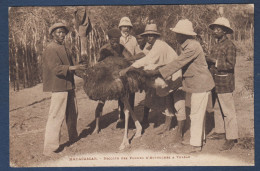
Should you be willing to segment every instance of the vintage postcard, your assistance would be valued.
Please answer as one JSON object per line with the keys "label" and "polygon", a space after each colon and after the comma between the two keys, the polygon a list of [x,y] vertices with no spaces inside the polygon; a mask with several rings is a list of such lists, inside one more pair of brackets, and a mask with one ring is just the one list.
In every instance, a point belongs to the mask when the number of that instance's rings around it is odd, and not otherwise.
{"label": "vintage postcard", "polygon": [[200,4],[198,5],[166,5],[84,6],[10,6],[8,10],[9,32],[9,110],[10,167],[61,167],[146,166],[255,166],[254,105],[254,4]]}

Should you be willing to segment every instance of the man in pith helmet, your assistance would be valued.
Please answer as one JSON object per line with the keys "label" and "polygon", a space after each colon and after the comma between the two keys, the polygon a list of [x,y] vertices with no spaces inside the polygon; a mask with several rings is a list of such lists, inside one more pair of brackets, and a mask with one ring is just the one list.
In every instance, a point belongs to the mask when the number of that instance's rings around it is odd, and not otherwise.
{"label": "man in pith helmet", "polygon": [[190,142],[183,141],[182,144],[186,146],[186,148],[182,148],[180,152],[188,153],[197,152],[201,151],[203,143],[202,144],[204,133],[204,121],[208,99],[209,94],[211,90],[214,86],[214,82],[208,68],[203,50],[199,42],[194,39],[195,33],[191,22],[187,19],[183,19],[179,20],[175,27],[170,29],[176,34],[177,41],[181,46],[181,55],[175,60],[163,67],[158,70],[153,71],[151,74],[156,75],[160,74],[165,80],[169,79],[172,74],[181,69],[183,74],[182,83],[182,87],[185,92],[191,94],[191,108],[190,117],[191,121],[190,134]]}
{"label": "man in pith helmet", "polygon": [[[235,87],[235,76],[236,52],[236,48],[232,41],[228,39],[227,34],[232,34],[233,31],[228,20],[224,17],[220,17],[213,23],[208,26],[213,32],[214,37],[216,38],[217,42],[213,47],[207,59],[211,65],[210,69],[213,75],[214,80],[216,85],[215,90],[217,102],[221,109],[222,110],[215,110],[214,114],[215,126],[215,132],[207,138],[211,139],[222,139],[227,138],[220,150],[228,150],[232,148],[235,144],[238,138],[238,129],[237,120],[234,101],[233,94]],[[216,100],[213,100],[214,103]]]}
{"label": "man in pith helmet", "polygon": [[[138,44],[136,39],[131,33],[133,26],[130,19],[127,17],[122,17],[119,23],[118,28],[119,28],[121,32],[120,43],[121,44],[130,52],[132,56],[135,56],[135,59],[138,59],[143,57],[144,55]],[[123,110],[124,106],[122,102],[119,99],[119,112],[120,110],[118,124],[123,123],[124,119],[124,115],[125,117]],[[135,93],[130,93],[129,96],[129,102],[132,108],[134,109]],[[130,121],[132,121],[131,118]]]}

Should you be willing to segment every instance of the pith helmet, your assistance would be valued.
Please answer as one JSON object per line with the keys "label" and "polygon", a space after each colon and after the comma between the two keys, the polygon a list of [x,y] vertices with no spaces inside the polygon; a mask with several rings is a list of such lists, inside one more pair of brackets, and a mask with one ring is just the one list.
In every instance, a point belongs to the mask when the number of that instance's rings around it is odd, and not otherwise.
{"label": "pith helmet", "polygon": [[221,17],[217,19],[216,18],[215,22],[209,25],[209,28],[213,30],[214,28],[214,26],[219,25],[217,26],[221,26],[225,28],[226,28],[227,32],[227,34],[231,34],[233,33],[233,29],[231,28],[229,20],[223,17]]}
{"label": "pith helmet", "polygon": [[194,36],[197,35],[194,31],[193,27],[192,22],[187,19],[182,19],[181,21],[180,19],[174,28],[170,28],[171,31],[181,34]]}
{"label": "pith helmet", "polygon": [[125,17],[121,18],[118,28],[119,27],[120,28],[122,26],[128,26],[133,27],[133,26],[130,19],[128,17]]}

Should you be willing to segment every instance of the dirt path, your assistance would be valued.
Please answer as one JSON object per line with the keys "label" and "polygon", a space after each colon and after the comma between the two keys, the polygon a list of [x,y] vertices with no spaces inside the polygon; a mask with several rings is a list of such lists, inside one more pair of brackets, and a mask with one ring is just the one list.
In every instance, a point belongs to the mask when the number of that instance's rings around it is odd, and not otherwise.
{"label": "dirt path", "polygon": [[[65,125],[63,124],[61,142],[65,149],[51,157],[46,157],[42,155],[45,126],[50,102],[50,93],[42,93],[42,84],[17,92],[10,91],[10,166],[15,167],[50,166],[86,166],[93,165],[94,160],[100,160],[99,165],[147,165],[166,165],[170,163],[172,165],[254,165],[254,105],[252,93],[245,88],[245,80],[250,74],[253,75],[253,71],[247,68],[253,68],[253,62],[246,61],[241,57],[238,59],[236,72],[237,76],[236,82],[235,101],[239,126],[239,134],[241,138],[232,150],[224,152],[219,152],[218,148],[222,145],[223,140],[217,141],[207,141],[201,153],[194,155],[180,155],[175,152],[181,147],[176,147],[172,142],[172,138],[175,133],[174,127],[170,131],[157,136],[156,132],[161,126],[164,121],[164,116],[156,111],[152,111],[149,117],[150,125],[145,131],[142,137],[131,141],[131,146],[123,151],[119,151],[119,147],[123,137],[123,129],[116,129],[115,126],[118,114],[116,101],[107,102],[104,108],[104,115],[101,120],[101,133],[97,135],[90,135],[94,127],[94,112],[97,103],[88,99],[82,89],[82,80],[77,78],[76,83],[77,87],[76,92],[79,112],[78,131],[80,134],[80,140],[69,146],[65,145],[68,138]],[[135,111],[141,120],[143,113],[143,107],[142,102],[144,94],[137,93]],[[212,128],[212,114],[207,113],[207,125],[208,133]],[[158,156],[170,157],[171,159],[167,160],[147,159],[141,157],[147,157]],[[185,131],[184,139],[189,139],[189,131]],[[129,133],[131,137],[134,133],[134,131],[132,128]],[[104,156],[113,157],[108,160],[104,160]],[[122,160],[122,156],[128,158],[127,160]],[[118,162],[117,156],[121,160]]]}

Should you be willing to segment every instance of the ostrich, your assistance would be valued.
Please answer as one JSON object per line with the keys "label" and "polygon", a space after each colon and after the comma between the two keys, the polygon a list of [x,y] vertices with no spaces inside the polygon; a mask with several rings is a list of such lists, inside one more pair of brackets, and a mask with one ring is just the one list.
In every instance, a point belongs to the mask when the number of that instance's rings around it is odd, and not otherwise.
{"label": "ostrich", "polygon": [[121,150],[125,148],[130,145],[128,137],[128,123],[130,115],[134,121],[136,129],[135,134],[133,138],[137,138],[141,136],[142,132],[142,127],[135,114],[130,106],[128,97],[129,93],[136,92],[140,90],[145,90],[147,87],[146,81],[151,79],[145,75],[145,71],[141,70],[134,70],[130,71],[123,77],[119,77],[119,71],[130,66],[131,63],[125,59],[121,57],[111,56],[96,64],[96,65],[85,70],[81,77],[83,78],[84,82],[84,90],[88,97],[92,100],[98,101],[99,100],[103,101],[112,100],[116,100],[121,99],[125,106],[124,110],[125,116],[125,128],[123,140],[119,148]]}

